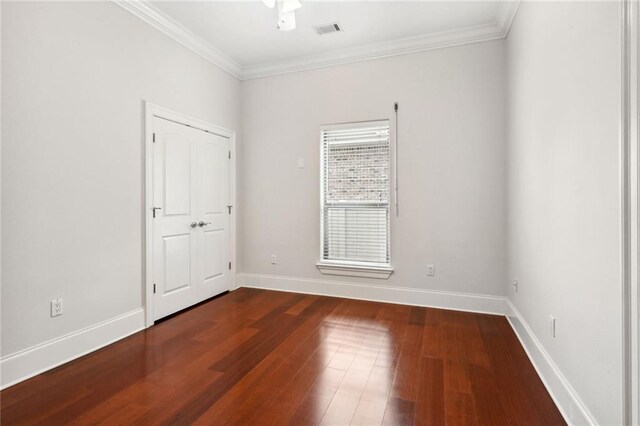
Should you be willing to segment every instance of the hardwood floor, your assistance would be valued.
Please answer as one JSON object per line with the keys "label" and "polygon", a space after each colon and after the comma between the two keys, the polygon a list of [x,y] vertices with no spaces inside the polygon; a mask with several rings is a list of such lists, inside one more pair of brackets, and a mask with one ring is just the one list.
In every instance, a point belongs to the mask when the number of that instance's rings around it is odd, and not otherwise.
{"label": "hardwood floor", "polygon": [[240,289],[196,307],[112,345],[0,392],[2,424],[100,424],[303,425],[310,424],[333,425],[440,425],[505,424],[550,425],[565,423],[504,317],[334,298],[248,289]]}

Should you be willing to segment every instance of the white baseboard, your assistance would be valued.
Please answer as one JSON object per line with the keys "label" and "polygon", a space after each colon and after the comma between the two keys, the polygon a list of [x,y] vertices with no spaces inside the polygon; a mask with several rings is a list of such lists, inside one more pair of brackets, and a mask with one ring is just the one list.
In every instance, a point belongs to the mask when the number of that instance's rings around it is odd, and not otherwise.
{"label": "white baseboard", "polygon": [[258,274],[241,273],[236,276],[236,283],[243,287],[256,288],[328,296],[340,297],[352,299],[401,304],[482,313],[505,315],[507,307],[504,297],[430,290],[402,287],[396,287],[347,282]]}
{"label": "white baseboard", "polygon": [[[593,425],[597,423],[593,416],[555,364],[522,316],[511,302],[503,297],[366,284],[259,274],[237,274],[236,281],[238,286],[354,299],[484,313],[506,315],[510,323],[542,381],[567,422],[573,425]],[[145,328],[145,310],[141,308],[86,328],[4,357],[0,361],[1,381],[0,389],[4,389],[53,368],[106,346]]]}
{"label": "white baseboard", "polygon": [[595,425],[597,422],[584,403],[553,361],[522,316],[508,298],[505,300],[508,307],[507,318],[515,332],[538,374],[567,423],[571,425]]}
{"label": "white baseboard", "polygon": [[140,308],[131,312],[121,315],[83,329],[29,348],[4,357],[0,361],[0,368],[1,376],[0,389],[4,389],[39,374],[115,342],[145,328],[145,318],[144,309]]}

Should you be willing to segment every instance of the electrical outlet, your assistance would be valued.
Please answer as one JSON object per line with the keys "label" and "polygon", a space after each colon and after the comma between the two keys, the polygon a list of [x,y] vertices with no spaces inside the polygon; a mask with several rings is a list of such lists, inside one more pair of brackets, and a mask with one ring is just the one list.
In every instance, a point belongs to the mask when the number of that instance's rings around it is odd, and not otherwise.
{"label": "electrical outlet", "polygon": [[63,311],[63,299],[56,299],[51,301],[51,317],[54,317],[62,315]]}
{"label": "electrical outlet", "polygon": [[427,275],[430,276],[435,276],[435,265],[431,264],[430,264],[428,265],[427,266]]}
{"label": "electrical outlet", "polygon": [[556,336],[556,319],[554,316],[550,315],[550,333],[553,338],[557,337]]}
{"label": "electrical outlet", "polygon": [[277,259],[276,255],[272,255],[271,258],[271,264],[275,265],[276,263],[277,265]]}
{"label": "electrical outlet", "polygon": [[518,293],[519,288],[519,284],[517,278],[515,281],[514,279],[513,285],[515,288],[515,292]]}

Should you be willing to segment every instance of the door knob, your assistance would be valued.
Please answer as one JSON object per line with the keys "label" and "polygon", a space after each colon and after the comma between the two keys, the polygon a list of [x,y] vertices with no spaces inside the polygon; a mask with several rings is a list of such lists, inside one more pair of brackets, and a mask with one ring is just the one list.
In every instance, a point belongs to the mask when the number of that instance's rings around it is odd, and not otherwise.
{"label": "door knob", "polygon": [[200,221],[198,224],[199,227],[203,227],[208,225],[212,223],[210,222],[206,222]]}
{"label": "door knob", "polygon": [[196,228],[198,225],[195,221],[191,223],[190,226],[192,228]]}

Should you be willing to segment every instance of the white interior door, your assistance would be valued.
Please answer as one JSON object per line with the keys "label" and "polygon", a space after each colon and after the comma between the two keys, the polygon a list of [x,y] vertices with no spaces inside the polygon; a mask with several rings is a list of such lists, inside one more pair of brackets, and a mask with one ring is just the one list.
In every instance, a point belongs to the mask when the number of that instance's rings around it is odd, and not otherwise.
{"label": "white interior door", "polygon": [[231,289],[230,243],[229,176],[229,139],[218,135],[202,132],[201,142],[196,145],[198,170],[198,201],[197,206],[199,231],[197,236],[199,240],[199,260],[198,281],[199,301]]}
{"label": "white interior door", "polygon": [[231,288],[230,259],[229,249],[230,245],[229,184],[229,139],[167,120],[155,116],[153,123],[154,140],[153,147],[153,205],[155,209],[153,221],[153,251],[154,319],[159,319]]}

